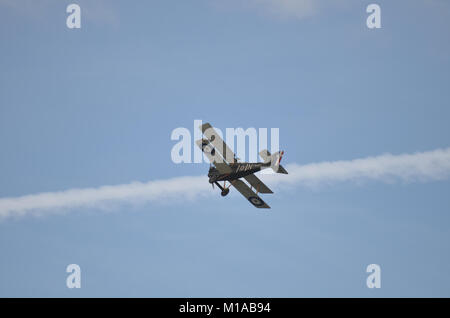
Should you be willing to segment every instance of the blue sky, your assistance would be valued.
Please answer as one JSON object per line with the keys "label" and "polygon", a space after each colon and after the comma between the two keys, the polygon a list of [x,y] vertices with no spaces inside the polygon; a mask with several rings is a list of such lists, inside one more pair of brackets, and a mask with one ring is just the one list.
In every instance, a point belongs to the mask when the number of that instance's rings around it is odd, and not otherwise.
{"label": "blue sky", "polygon": [[[291,6],[276,6],[270,1],[152,1],[129,4],[125,1],[78,1],[82,10],[82,29],[70,30],[65,25],[67,1],[0,1],[0,199],[32,194],[206,174],[208,164],[174,164],[169,156],[175,143],[169,138],[173,128],[186,127],[193,133],[193,120],[209,121],[216,127],[280,127],[280,145],[286,152],[282,162],[300,164],[429,151],[449,148],[450,56],[449,30],[450,4],[446,1],[377,1],[382,10],[382,29],[370,30],[365,26],[367,1],[316,2],[312,9],[305,0]],[[262,213],[236,194],[223,199],[217,190],[194,200],[164,200],[135,205],[125,204],[106,209],[80,207],[0,221],[0,296],[50,297],[109,296],[170,297],[310,297],[450,296],[449,217],[449,180],[420,182],[365,180],[358,182],[336,182],[315,188],[296,186],[286,188],[274,186],[275,194],[264,197],[273,209]],[[82,271],[82,289],[68,289],[65,284],[67,264],[78,263]],[[373,263],[381,264],[382,289],[367,289],[365,266]]]}

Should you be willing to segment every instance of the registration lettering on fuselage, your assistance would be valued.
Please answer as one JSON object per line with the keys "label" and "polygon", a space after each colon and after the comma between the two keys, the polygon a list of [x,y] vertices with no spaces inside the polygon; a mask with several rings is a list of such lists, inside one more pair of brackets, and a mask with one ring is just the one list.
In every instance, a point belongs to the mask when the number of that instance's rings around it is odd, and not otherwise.
{"label": "registration lettering on fuselage", "polygon": [[236,172],[239,172],[251,170],[257,167],[254,164],[248,163],[247,164],[243,164],[238,166],[237,165]]}

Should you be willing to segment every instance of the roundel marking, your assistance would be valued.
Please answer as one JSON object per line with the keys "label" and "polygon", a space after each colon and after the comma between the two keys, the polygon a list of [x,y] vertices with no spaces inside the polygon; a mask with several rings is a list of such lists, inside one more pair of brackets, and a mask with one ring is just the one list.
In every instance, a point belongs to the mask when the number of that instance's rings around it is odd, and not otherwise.
{"label": "roundel marking", "polygon": [[208,144],[204,146],[203,149],[204,152],[209,153],[214,156],[215,152],[215,148],[213,147],[209,144]]}
{"label": "roundel marking", "polygon": [[260,206],[264,205],[264,202],[260,199],[258,197],[252,196],[247,199],[252,203],[252,204],[256,206]]}

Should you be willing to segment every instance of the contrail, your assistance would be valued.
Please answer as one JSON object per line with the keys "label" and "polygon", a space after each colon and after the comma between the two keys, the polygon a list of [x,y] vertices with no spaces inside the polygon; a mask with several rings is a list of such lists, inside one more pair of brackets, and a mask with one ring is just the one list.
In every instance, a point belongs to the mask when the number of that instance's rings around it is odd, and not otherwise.
{"label": "contrail", "polygon": [[[205,176],[194,176],[150,181],[146,183],[136,182],[127,184],[81,189],[72,189],[64,191],[43,193],[0,199],[0,219],[16,216],[20,216],[32,214],[36,215],[61,212],[71,208],[83,207],[94,208],[106,208],[122,204],[136,204],[164,200],[168,202],[194,199],[201,195],[208,195],[213,194]],[[312,163],[303,165],[293,164],[287,166],[288,175],[260,175],[269,185],[276,183],[281,185],[316,187],[323,185],[331,185],[338,182],[373,180],[385,182],[423,182],[448,179],[450,175],[450,148],[431,151],[397,155],[386,154],[378,156],[346,161],[339,161]]]}
{"label": "contrail", "polygon": [[210,187],[207,177],[203,176],[197,176],[195,177],[181,177],[163,180],[156,180],[145,183],[139,182],[134,182],[127,184],[108,186],[102,186],[97,188],[71,189],[63,191],[53,192],[48,192],[17,197],[4,198],[0,199],[0,219],[15,216],[22,216],[26,214],[39,214],[63,211],[69,208],[83,207],[104,209],[116,205],[125,203],[132,204],[136,204],[154,201],[171,200],[189,200],[200,195],[209,193]]}
{"label": "contrail", "polygon": [[277,176],[274,181],[286,184],[294,184],[314,187],[341,182],[351,181],[360,182],[366,180],[376,180],[390,183],[395,182],[423,182],[440,180],[444,180],[450,178],[450,148],[445,149],[438,149],[433,151],[396,155],[388,154],[345,161],[340,161],[313,163],[303,165],[293,164],[288,166],[289,175],[284,178]]}

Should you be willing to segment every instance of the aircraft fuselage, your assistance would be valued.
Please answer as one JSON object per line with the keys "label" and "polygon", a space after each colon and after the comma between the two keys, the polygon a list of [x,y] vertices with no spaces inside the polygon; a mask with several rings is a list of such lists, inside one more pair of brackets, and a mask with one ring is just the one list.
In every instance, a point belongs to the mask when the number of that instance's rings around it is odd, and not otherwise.
{"label": "aircraft fuselage", "polygon": [[208,174],[209,178],[209,182],[212,183],[219,181],[230,181],[238,179],[252,174],[268,167],[270,167],[270,163],[233,163],[229,165],[231,166],[232,172],[224,174],[220,174],[215,168],[211,167]]}

